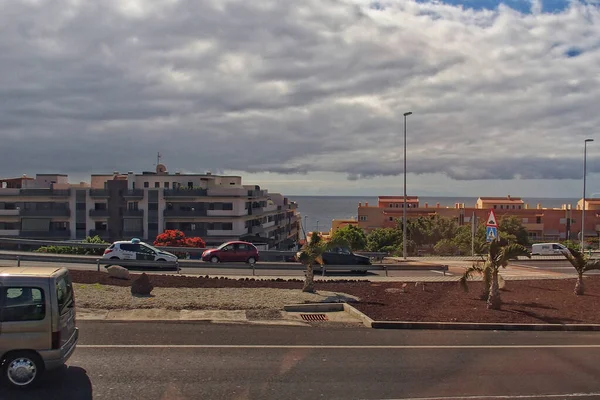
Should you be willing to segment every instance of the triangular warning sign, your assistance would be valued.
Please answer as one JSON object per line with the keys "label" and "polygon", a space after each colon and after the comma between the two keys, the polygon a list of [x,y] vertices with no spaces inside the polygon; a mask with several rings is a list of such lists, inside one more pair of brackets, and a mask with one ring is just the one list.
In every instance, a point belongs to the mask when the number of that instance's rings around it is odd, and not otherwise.
{"label": "triangular warning sign", "polygon": [[497,221],[495,214],[493,210],[490,210],[490,212],[487,221],[487,226],[492,226],[496,227],[498,226]]}

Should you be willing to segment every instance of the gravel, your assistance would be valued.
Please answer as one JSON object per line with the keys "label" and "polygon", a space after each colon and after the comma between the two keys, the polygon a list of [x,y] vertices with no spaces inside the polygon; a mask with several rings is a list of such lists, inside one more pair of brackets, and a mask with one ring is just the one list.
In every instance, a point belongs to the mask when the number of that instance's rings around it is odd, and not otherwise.
{"label": "gravel", "polygon": [[316,294],[305,293],[298,289],[250,288],[170,288],[158,287],[154,288],[150,297],[142,297],[132,296],[129,287],[124,287],[96,284],[74,284],[76,301],[77,306],[81,308],[100,309],[125,309],[148,308],[161,308],[174,310],[189,309],[246,310],[280,310],[287,304],[322,302],[356,301],[356,297],[342,293],[325,291],[320,291]]}

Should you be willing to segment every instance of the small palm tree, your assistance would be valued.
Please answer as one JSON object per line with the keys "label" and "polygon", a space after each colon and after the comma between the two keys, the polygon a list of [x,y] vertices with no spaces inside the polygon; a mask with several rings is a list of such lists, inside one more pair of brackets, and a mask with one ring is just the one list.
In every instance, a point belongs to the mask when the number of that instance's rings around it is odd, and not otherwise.
{"label": "small palm tree", "polygon": [[531,257],[530,253],[524,246],[514,243],[508,243],[503,240],[496,240],[490,243],[488,255],[483,264],[479,263],[474,265],[466,270],[460,280],[461,285],[467,290],[467,280],[475,273],[483,275],[484,282],[484,286],[487,296],[487,309],[499,309],[501,305],[501,300],[499,290],[499,269],[507,266],[510,260],[522,256]]}
{"label": "small palm tree", "polygon": [[300,251],[297,260],[306,266],[306,273],[304,285],[302,291],[314,293],[315,292],[314,283],[314,270],[313,266],[316,264],[323,265],[323,260],[322,255],[334,247],[348,247],[348,243],[342,239],[333,240],[329,242],[325,241],[318,232],[313,232],[310,237],[310,241],[305,244]]}
{"label": "small palm tree", "polygon": [[563,252],[564,255],[574,268],[576,269],[578,276],[574,292],[575,295],[584,295],[584,287],[583,276],[584,272],[592,270],[600,270],[600,260],[590,260],[590,258],[575,248],[569,247],[568,250]]}

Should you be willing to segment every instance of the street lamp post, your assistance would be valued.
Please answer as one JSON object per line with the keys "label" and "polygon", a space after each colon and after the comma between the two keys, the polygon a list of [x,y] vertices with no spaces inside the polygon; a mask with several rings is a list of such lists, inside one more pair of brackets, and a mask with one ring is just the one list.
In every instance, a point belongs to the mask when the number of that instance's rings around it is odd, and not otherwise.
{"label": "street lamp post", "polygon": [[407,116],[412,115],[412,112],[406,112],[403,114],[404,118],[404,155],[403,159],[404,163],[403,171],[404,179],[404,190],[403,213],[403,259],[406,260],[407,258],[407,202],[407,186],[406,182],[407,172],[407,153],[406,149],[407,135]]}
{"label": "street lamp post", "polygon": [[580,246],[580,250],[583,254],[584,250],[585,226],[585,218],[586,196],[586,175],[587,153],[587,143],[595,141],[592,139],[585,139],[584,144],[584,148],[583,183],[583,188],[582,211],[582,215],[581,222],[582,226],[581,233]]}
{"label": "street lamp post", "polygon": [[303,228],[305,239],[305,243],[307,240],[307,229],[308,225],[307,224],[307,220],[308,216],[306,214],[304,217],[304,223]]}
{"label": "street lamp post", "polygon": [[316,223],[316,232],[319,233],[319,220],[317,220]]}

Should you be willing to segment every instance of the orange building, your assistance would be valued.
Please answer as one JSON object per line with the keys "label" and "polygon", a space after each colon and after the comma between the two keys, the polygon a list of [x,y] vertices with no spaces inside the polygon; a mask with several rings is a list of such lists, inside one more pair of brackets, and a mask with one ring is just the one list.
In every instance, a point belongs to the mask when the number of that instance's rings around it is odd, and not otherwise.
{"label": "orange building", "polygon": [[[455,219],[459,225],[469,224],[474,216],[478,222],[486,219],[490,209],[494,210],[499,220],[504,216],[515,216],[519,218],[533,240],[552,240],[577,239],[581,231],[581,211],[582,201],[580,200],[574,210],[570,204],[564,204],[559,208],[543,208],[541,203],[531,207],[519,197],[481,197],[476,200],[474,206],[468,207],[463,203],[457,203],[452,207],[443,207],[438,203],[434,205],[425,204],[421,207],[417,196],[407,196],[407,218],[438,215],[444,217]],[[403,196],[379,196],[377,205],[358,203],[358,225],[367,233],[376,228],[397,226],[397,219],[403,218]],[[585,238],[600,236],[600,199],[586,199],[585,230]]]}

